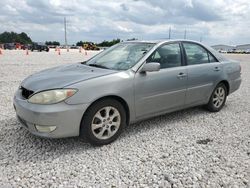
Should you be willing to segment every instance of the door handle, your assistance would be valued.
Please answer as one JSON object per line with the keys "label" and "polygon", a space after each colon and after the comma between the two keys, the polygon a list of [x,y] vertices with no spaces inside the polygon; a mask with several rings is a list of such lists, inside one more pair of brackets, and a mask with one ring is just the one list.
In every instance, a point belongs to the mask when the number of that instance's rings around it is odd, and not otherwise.
{"label": "door handle", "polygon": [[220,71],[220,68],[218,67],[214,67],[214,71]]}
{"label": "door handle", "polygon": [[180,73],[176,76],[180,79],[187,76],[187,74],[186,74],[182,72]]}

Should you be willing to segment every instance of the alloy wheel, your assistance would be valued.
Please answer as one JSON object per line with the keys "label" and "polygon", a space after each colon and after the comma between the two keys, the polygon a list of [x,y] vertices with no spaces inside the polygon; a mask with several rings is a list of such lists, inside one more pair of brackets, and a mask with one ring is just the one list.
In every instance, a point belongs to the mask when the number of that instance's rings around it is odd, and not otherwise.
{"label": "alloy wheel", "polygon": [[92,132],[96,138],[103,140],[111,138],[118,130],[120,126],[121,122],[121,116],[118,110],[114,107],[110,106],[106,106],[97,111],[92,120],[92,122],[91,126]]}
{"label": "alloy wheel", "polygon": [[221,106],[224,102],[226,95],[225,89],[222,87],[218,87],[215,91],[213,97],[213,104],[216,108],[220,108]]}

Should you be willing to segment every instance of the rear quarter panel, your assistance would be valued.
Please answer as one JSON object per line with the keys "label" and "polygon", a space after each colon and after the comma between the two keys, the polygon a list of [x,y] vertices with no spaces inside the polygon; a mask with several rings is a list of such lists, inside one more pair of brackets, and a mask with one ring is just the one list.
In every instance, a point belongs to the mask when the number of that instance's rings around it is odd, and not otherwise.
{"label": "rear quarter panel", "polygon": [[241,67],[239,62],[235,61],[227,60],[229,61],[224,61],[222,62],[223,66],[224,73],[225,78],[229,83],[229,94],[230,94],[238,89],[239,89],[241,82]]}

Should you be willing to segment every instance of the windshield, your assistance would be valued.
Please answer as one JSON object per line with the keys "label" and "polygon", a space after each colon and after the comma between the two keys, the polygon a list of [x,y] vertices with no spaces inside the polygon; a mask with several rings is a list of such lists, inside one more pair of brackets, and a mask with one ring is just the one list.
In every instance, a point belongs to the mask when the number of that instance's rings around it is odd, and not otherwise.
{"label": "windshield", "polygon": [[104,51],[86,62],[87,65],[110,69],[119,70],[126,70],[132,67],[150,50],[155,44],[149,43],[120,43]]}

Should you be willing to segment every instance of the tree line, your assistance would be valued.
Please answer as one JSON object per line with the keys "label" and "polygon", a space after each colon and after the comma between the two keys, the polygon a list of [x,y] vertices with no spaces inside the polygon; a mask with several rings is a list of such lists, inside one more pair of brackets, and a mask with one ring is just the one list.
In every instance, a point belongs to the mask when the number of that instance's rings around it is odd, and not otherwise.
{"label": "tree line", "polygon": [[4,32],[0,34],[0,43],[18,43],[27,44],[31,44],[32,42],[31,38],[25,33],[23,32],[19,34],[14,32]]}
{"label": "tree line", "polygon": [[[94,43],[90,41],[80,41],[76,43],[76,46],[83,46],[85,44],[95,44],[96,46],[103,47],[109,47],[121,42],[123,42],[121,39],[117,38],[118,39],[114,39],[110,41],[104,40],[103,42],[99,43]],[[128,41],[132,41],[137,40],[139,39],[133,38],[129,39],[126,40]]]}
{"label": "tree line", "polygon": [[[28,44],[32,44],[32,40],[25,32],[21,32],[20,34],[13,32],[4,32],[0,34],[0,43],[15,43]],[[82,46],[85,44],[95,44],[96,46],[103,47],[109,47],[121,42],[122,42],[122,40],[118,38],[110,41],[104,40],[103,42],[99,43],[94,43],[90,41],[80,41],[76,43],[76,46]],[[46,41],[45,43],[46,45],[50,45],[59,46],[60,44],[60,42],[54,41]],[[126,41],[136,40],[135,38],[131,38],[133,39],[129,39]]]}
{"label": "tree line", "polygon": [[60,46],[60,42],[54,41],[46,41],[45,44],[47,45]]}
{"label": "tree line", "polygon": [[118,43],[122,41],[119,39],[114,39],[110,41],[108,41],[104,40],[103,42],[99,43],[94,43],[90,41],[80,41],[76,43],[76,46],[83,46],[85,44],[95,44],[96,46],[103,47],[108,47],[113,46],[113,45]]}

